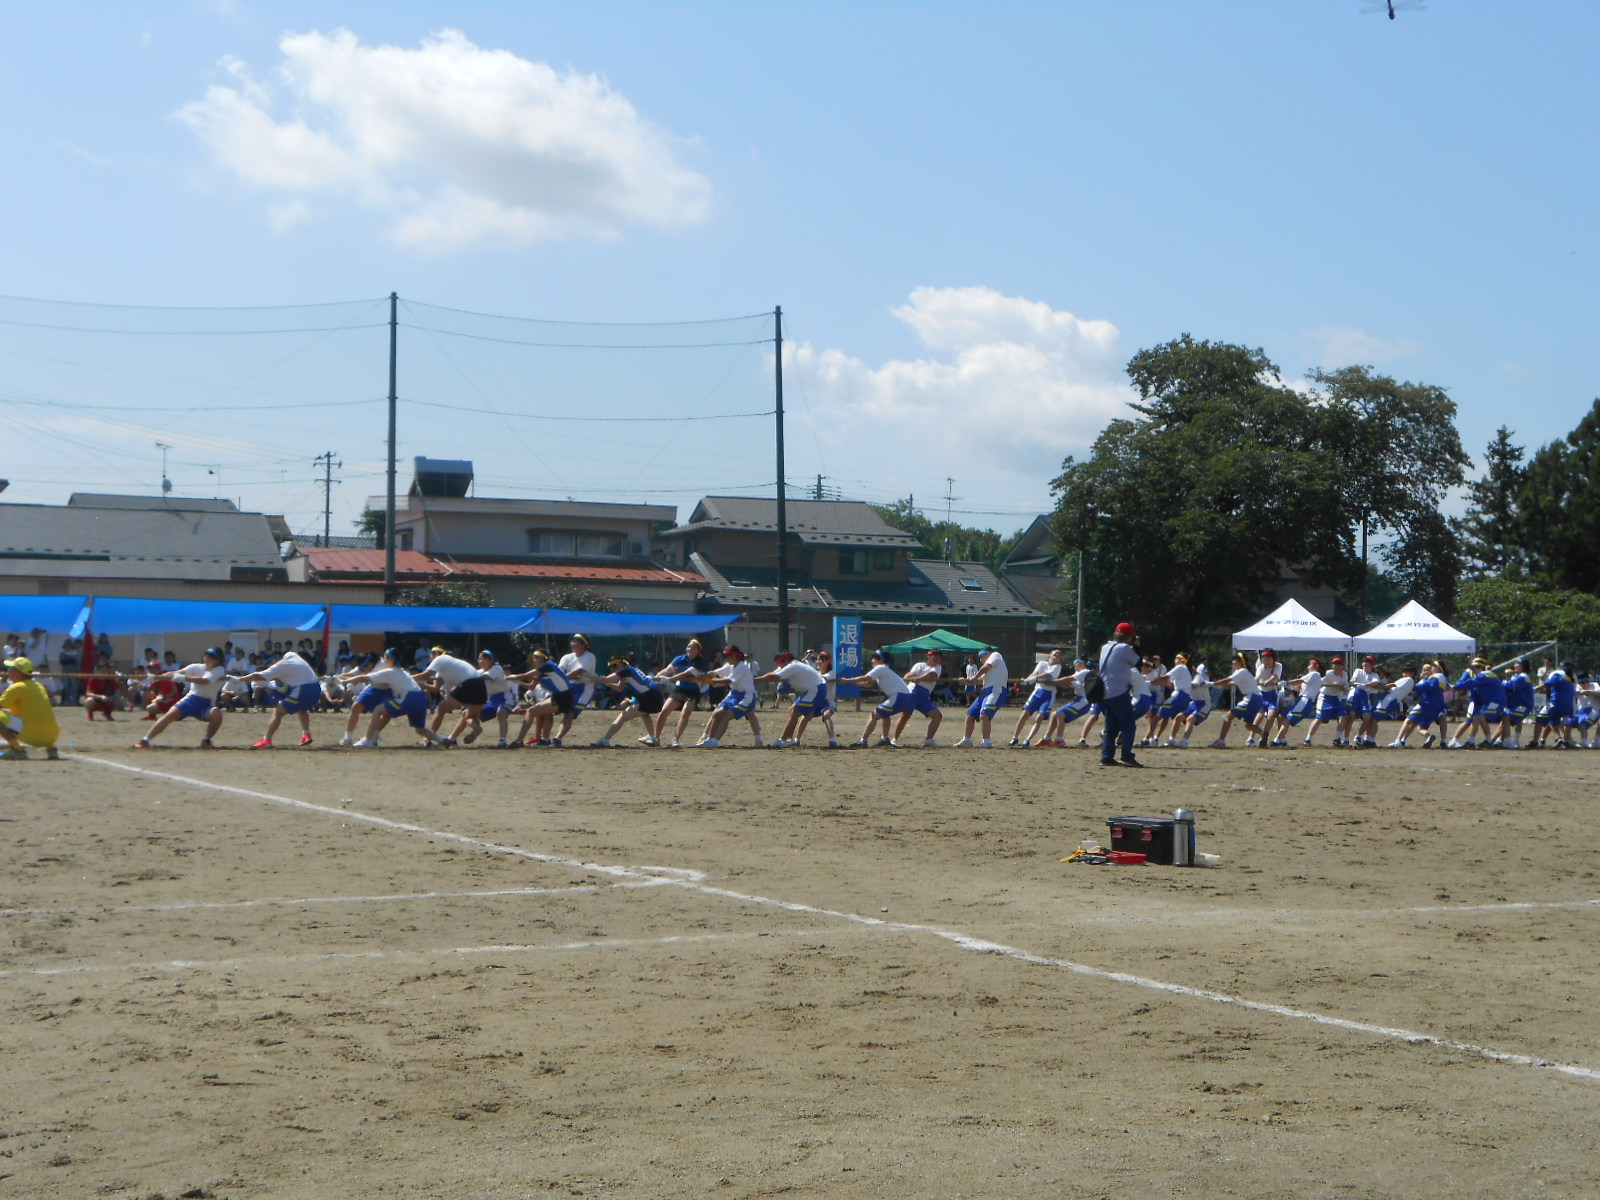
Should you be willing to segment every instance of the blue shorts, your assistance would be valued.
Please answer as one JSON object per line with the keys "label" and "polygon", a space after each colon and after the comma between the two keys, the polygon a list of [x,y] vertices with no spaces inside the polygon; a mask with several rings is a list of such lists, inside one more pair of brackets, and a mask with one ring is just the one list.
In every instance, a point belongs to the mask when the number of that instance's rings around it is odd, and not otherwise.
{"label": "blue shorts", "polygon": [[493,717],[504,710],[509,710],[512,706],[511,693],[508,691],[489,695],[481,709],[481,718]]}
{"label": "blue shorts", "polygon": [[929,689],[919,684],[913,684],[911,693],[913,698],[913,711],[925,716],[933,716],[938,710],[938,705]]}
{"label": "blue shorts", "polygon": [[1146,693],[1134,699],[1132,706],[1132,716],[1137,719],[1145,716],[1155,708],[1155,698],[1153,693]]}
{"label": "blue shorts", "polygon": [[1212,707],[1209,697],[1192,699],[1184,716],[1196,725],[1203,723],[1210,714]]}
{"label": "blue shorts", "polygon": [[1347,709],[1350,714],[1359,716],[1369,713],[1372,707],[1371,696],[1364,688],[1356,688],[1349,693],[1347,701]]}
{"label": "blue shorts", "polygon": [[1302,720],[1314,715],[1315,703],[1311,700],[1302,696],[1283,712],[1284,719],[1292,726],[1297,726]]}
{"label": "blue shorts", "polygon": [[1272,690],[1263,690],[1259,693],[1263,700],[1263,706],[1265,710],[1272,711],[1278,709],[1279,693],[1276,689]]}
{"label": "blue shorts", "polygon": [[391,717],[405,716],[412,728],[424,728],[430,710],[428,694],[418,689],[405,693],[403,697],[397,698],[391,693],[387,693],[383,704]]}
{"label": "blue shorts", "polygon": [[369,685],[364,687],[357,696],[354,703],[371,712],[391,698],[388,692]]}
{"label": "blue shorts", "polygon": [[735,719],[745,719],[754,711],[757,701],[756,693],[743,693],[731,690],[718,706],[719,710],[728,710]]}
{"label": "blue shorts", "polygon": [[1491,722],[1497,722],[1503,714],[1503,708],[1500,703],[1491,701],[1480,705],[1473,703],[1469,704],[1467,713],[1468,719],[1479,719]]}
{"label": "blue shorts", "polygon": [[1372,716],[1381,721],[1401,720],[1404,714],[1401,702],[1390,698],[1384,698],[1376,703],[1372,710]]}
{"label": "blue shorts", "polygon": [[1418,727],[1426,729],[1435,724],[1446,713],[1443,704],[1419,704],[1412,707],[1407,715],[1407,719]]}
{"label": "blue shorts", "polygon": [[182,698],[174,707],[181,715],[179,719],[190,717],[198,719],[207,717],[213,705],[212,701],[196,694],[191,692]]}
{"label": "blue shorts", "polygon": [[1186,713],[1191,702],[1191,697],[1187,692],[1173,691],[1157,708],[1158,715],[1165,719],[1180,717]]}
{"label": "blue shorts", "polygon": [[1035,688],[1024,706],[1024,714],[1042,713],[1050,709],[1055,695],[1054,689],[1042,688]]}
{"label": "blue shorts", "polygon": [[1520,726],[1529,715],[1529,709],[1525,706],[1508,706],[1505,711],[1507,717],[1514,726]]}
{"label": "blue shorts", "polygon": [[304,711],[309,711],[322,701],[321,683],[317,682],[309,682],[292,688],[278,702],[285,713],[292,714]]}
{"label": "blue shorts", "polygon": [[912,692],[908,691],[886,698],[874,708],[874,712],[881,717],[886,717],[902,713],[907,713],[915,711],[915,697]]}
{"label": "blue shorts", "polygon": [[1557,708],[1547,704],[1540,712],[1537,719],[1540,725],[1549,726],[1567,725],[1572,723],[1573,710],[1564,706]]}
{"label": "blue shorts", "polygon": [[1007,697],[1007,689],[1003,687],[991,687],[984,690],[971,704],[968,709],[968,716],[975,718],[992,717],[997,710],[1004,705]]}
{"label": "blue shorts", "polygon": [[1069,724],[1087,713],[1091,707],[1088,701],[1081,697],[1075,697],[1056,708],[1052,714],[1052,718],[1060,718],[1064,724]]}
{"label": "blue shorts", "polygon": [[798,695],[792,704],[792,711],[807,716],[821,716],[833,711],[829,700],[827,687],[823,685],[808,692]]}
{"label": "blue shorts", "polygon": [[1234,716],[1248,722],[1252,721],[1267,708],[1263,695],[1259,692],[1238,701],[1232,706],[1231,711]]}
{"label": "blue shorts", "polygon": [[1336,720],[1343,717],[1347,711],[1346,705],[1343,699],[1328,693],[1322,693],[1319,697],[1315,714],[1316,719],[1322,721]]}

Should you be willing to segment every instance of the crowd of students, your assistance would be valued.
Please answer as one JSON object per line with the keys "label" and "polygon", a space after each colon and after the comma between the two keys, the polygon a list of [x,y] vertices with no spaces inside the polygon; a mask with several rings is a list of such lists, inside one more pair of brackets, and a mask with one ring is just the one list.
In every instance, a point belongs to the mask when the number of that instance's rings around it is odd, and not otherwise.
{"label": "crowd of students", "polygon": [[[993,748],[993,721],[1011,698],[1023,700],[1008,743],[1012,747],[1067,747],[1078,721],[1076,746],[1090,745],[1103,708],[1090,700],[1091,663],[1053,651],[1015,681],[998,649],[970,658],[963,676],[946,670],[942,651],[933,650],[901,672],[880,648],[860,675],[840,676],[826,650],[780,655],[766,673],[735,644],[710,655],[697,637],[659,670],[646,670],[629,652],[613,656],[601,671],[584,635],[578,633],[561,659],[534,650],[528,671],[507,671],[488,650],[469,661],[440,646],[420,650],[412,662],[393,650],[359,665],[342,642],[332,671],[324,671],[311,641],[248,655],[231,646],[208,649],[198,663],[154,662],[122,678],[103,660],[81,690],[88,720],[132,709],[153,723],[134,747],[148,749],[171,726],[188,718],[204,724],[200,747],[213,748],[227,712],[256,707],[271,716],[251,748],[270,749],[285,717],[295,717],[301,746],[313,745],[312,711],[345,712],[342,746],[373,749],[396,718],[426,747],[470,746],[491,729],[497,747],[562,747],[580,716],[608,696],[615,714],[592,746],[607,748],[636,720],[645,746],[717,748],[740,721],[757,747],[786,748],[803,744],[812,721],[821,724],[827,747],[934,745],[955,687],[970,697],[957,747]],[[1578,677],[1572,664],[1547,662],[1535,672],[1521,659],[1498,672],[1479,657],[1452,684],[1436,661],[1394,667],[1367,656],[1349,671],[1343,656],[1311,660],[1292,677],[1269,648],[1252,665],[1244,651],[1234,654],[1229,674],[1213,680],[1206,664],[1179,653],[1170,667],[1158,656],[1140,657],[1129,674],[1133,714],[1144,747],[1187,748],[1213,713],[1221,717],[1213,748],[1225,748],[1235,722],[1246,727],[1245,746],[1311,745],[1326,726],[1332,746],[1376,747],[1385,722],[1397,732],[1383,745],[1458,748],[1600,747],[1600,685]],[[54,751],[57,725],[30,658],[17,653],[5,660],[12,704],[0,697],[0,727],[9,757],[25,757],[27,744]],[[855,739],[837,729],[836,685],[842,682],[880,696]],[[758,687],[771,682],[790,702],[780,733],[763,738]],[[920,738],[904,739],[908,724],[925,719]]]}

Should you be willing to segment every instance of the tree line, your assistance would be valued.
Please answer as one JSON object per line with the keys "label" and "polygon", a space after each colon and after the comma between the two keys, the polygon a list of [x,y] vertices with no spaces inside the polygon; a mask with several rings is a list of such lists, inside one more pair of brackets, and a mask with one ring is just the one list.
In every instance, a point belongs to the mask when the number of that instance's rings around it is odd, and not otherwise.
{"label": "tree line", "polygon": [[[1487,642],[1553,637],[1600,646],[1600,430],[1600,400],[1574,432],[1527,457],[1503,427],[1488,448],[1483,476],[1469,481],[1453,400],[1438,386],[1397,380],[1364,365],[1313,371],[1303,385],[1291,385],[1261,350],[1184,336],[1134,355],[1126,368],[1137,394],[1133,416],[1110,422],[1082,461],[1069,456],[1051,487],[1057,500],[1052,519],[1065,574],[1084,564],[1086,623],[1100,630],[1126,618],[1150,631],[1154,644],[1193,645],[1265,612],[1284,582],[1294,576],[1333,588],[1360,620],[1376,622],[1411,597]],[[1442,511],[1448,497],[1465,483],[1469,509],[1460,520]]]}

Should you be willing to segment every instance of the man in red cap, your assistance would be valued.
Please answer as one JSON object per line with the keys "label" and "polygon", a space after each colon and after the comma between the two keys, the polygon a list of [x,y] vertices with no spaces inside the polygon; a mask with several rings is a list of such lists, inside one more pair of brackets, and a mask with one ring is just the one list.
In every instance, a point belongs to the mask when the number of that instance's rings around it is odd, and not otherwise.
{"label": "man in red cap", "polygon": [[[1098,670],[1106,688],[1100,711],[1104,720],[1101,754],[1101,766],[1120,765],[1142,768],[1133,753],[1136,724],[1132,709],[1132,674],[1140,669],[1140,655],[1132,644],[1136,638],[1136,628],[1128,621],[1116,625],[1114,639],[1104,644],[1098,657]],[[1120,743],[1120,759],[1117,753]]]}

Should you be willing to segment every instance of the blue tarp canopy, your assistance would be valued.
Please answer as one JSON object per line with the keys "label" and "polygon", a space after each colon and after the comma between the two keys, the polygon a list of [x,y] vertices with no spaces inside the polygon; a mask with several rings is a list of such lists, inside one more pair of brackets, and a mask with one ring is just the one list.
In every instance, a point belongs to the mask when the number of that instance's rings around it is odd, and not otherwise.
{"label": "blue tarp canopy", "polygon": [[307,628],[307,621],[320,624],[324,607],[318,604],[121,598],[101,597],[93,600],[91,608],[70,631],[73,637],[81,636],[85,625],[96,634],[162,633]]}
{"label": "blue tarp canopy", "polygon": [[[336,633],[393,632],[398,633],[477,634],[509,633],[517,630],[539,616],[542,610],[537,608],[497,608],[479,607],[354,605],[334,604],[332,608],[332,631]],[[305,630],[320,629],[322,618],[320,609],[314,620],[298,628]]]}
{"label": "blue tarp canopy", "polygon": [[680,615],[637,613],[613,613],[547,608],[540,617],[521,627],[520,632],[542,634],[582,633],[591,637],[619,637],[637,635],[689,635],[720,629],[740,619],[740,614],[702,614]]}
{"label": "blue tarp canopy", "polygon": [[37,628],[50,633],[78,636],[75,632],[86,602],[86,596],[31,596],[0,595],[0,633],[27,634]]}

